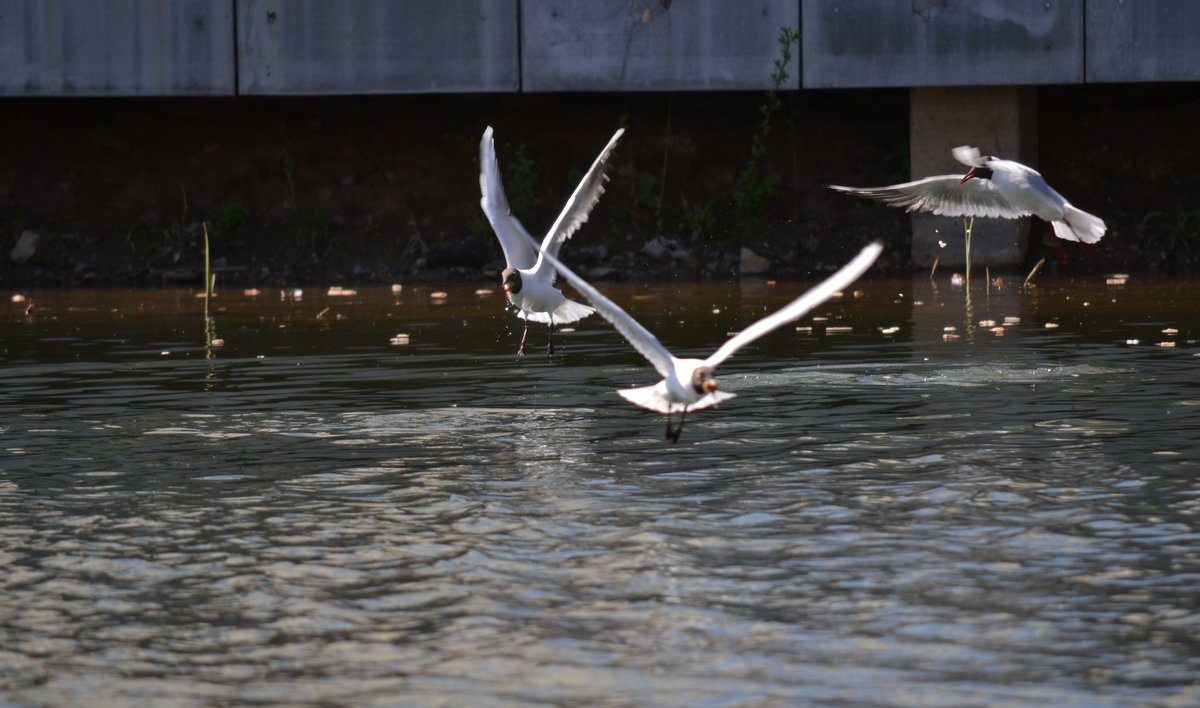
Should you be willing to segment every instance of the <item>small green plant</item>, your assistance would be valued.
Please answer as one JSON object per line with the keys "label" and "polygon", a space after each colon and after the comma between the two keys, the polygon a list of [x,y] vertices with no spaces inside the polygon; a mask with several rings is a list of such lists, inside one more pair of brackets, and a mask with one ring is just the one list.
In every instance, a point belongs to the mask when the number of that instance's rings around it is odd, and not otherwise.
{"label": "small green plant", "polygon": [[889,175],[887,182],[892,184],[906,182],[911,179],[911,161],[910,146],[909,141],[905,141],[884,155],[884,169]]}
{"label": "small green plant", "polygon": [[276,157],[286,181],[287,189],[287,194],[282,208],[286,211],[293,209],[297,203],[294,177],[297,165],[297,161],[290,147],[285,146],[280,148],[276,152]]}
{"label": "small green plant", "polygon": [[328,212],[320,210],[306,210],[297,213],[292,224],[295,229],[295,242],[297,247],[307,252],[315,260],[325,255],[319,247],[326,238],[331,221],[331,217]]}
{"label": "small green plant", "polygon": [[779,176],[765,172],[761,164],[767,153],[766,142],[771,130],[772,118],[781,105],[779,91],[789,76],[787,68],[791,61],[793,43],[799,44],[800,34],[786,26],[781,28],[777,41],[780,53],[778,58],[774,60],[774,70],[771,75],[772,87],[768,91],[763,104],[759,108],[760,119],[757,132],[753,135],[749,156],[735,183],[734,190],[734,204],[739,217],[750,224],[756,224],[760,219],[768,203],[778,191]]}
{"label": "small green plant", "polygon": [[1181,249],[1191,251],[1193,246],[1200,247],[1200,210],[1189,210],[1179,207],[1170,211],[1154,211],[1146,214],[1140,223],[1141,230],[1151,236],[1155,244],[1159,244],[1169,254]]}
{"label": "small green plant", "polygon": [[654,174],[647,172],[639,172],[637,179],[635,197],[636,202],[641,206],[651,209],[657,209],[659,202],[659,196],[654,188],[658,181]]}
{"label": "small green plant", "polygon": [[683,196],[681,212],[685,227],[693,239],[697,238],[711,230],[714,220],[714,205],[712,201],[707,201],[694,206]]}
{"label": "small green plant", "polygon": [[242,202],[234,202],[225,205],[222,209],[220,217],[220,224],[223,230],[232,230],[244,225],[249,221],[250,215],[249,209]]}
{"label": "small green plant", "polygon": [[527,147],[523,144],[517,147],[514,153],[514,157],[508,171],[508,186],[507,193],[511,207],[514,213],[519,214],[527,213],[534,203],[537,189],[537,172],[535,163],[528,153]]}

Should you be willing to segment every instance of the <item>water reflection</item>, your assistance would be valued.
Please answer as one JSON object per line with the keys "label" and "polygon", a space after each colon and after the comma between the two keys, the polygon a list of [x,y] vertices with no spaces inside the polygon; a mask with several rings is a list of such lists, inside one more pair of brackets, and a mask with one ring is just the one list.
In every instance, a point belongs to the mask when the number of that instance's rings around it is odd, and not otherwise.
{"label": "water reflection", "polygon": [[[653,371],[602,323],[586,321],[561,339],[560,357],[512,359],[520,323],[470,287],[440,286],[332,297],[221,294],[215,325],[226,345],[206,349],[200,305],[188,292],[34,292],[34,316],[15,304],[4,320],[0,377],[0,695],[13,703],[348,703],[719,702],[895,704],[1050,703],[1197,703],[1200,462],[1199,292],[1189,283],[1040,282],[1028,293],[976,283],[969,317],[961,290],[921,278],[864,283],[804,321],[752,346],[727,363],[726,384],[739,398],[695,416],[679,446],[664,445],[659,418],[628,406],[613,390],[654,381]],[[806,285],[758,282],[741,287],[605,286],[674,351],[710,351],[727,333],[788,301]]]}

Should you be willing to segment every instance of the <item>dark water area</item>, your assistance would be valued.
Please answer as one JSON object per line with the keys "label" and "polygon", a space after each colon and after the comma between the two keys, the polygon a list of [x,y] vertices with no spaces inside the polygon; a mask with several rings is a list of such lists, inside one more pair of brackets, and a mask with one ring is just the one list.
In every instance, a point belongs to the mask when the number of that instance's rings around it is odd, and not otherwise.
{"label": "dark water area", "polygon": [[[806,318],[759,341],[722,366],[722,386],[739,397],[690,416],[678,445],[665,443],[663,419],[625,403],[614,390],[656,381],[652,369],[604,322],[591,317],[557,336],[555,357],[540,355],[544,332],[531,331],[531,356],[514,359],[521,329],[494,286],[425,285],[333,295],[323,289],[222,291],[214,303],[217,346],[206,347],[202,302],[184,290],[85,290],[4,292],[0,321],[0,700],[17,704],[494,704],[1196,705],[1200,694],[1200,282],[1138,278],[1043,278],[1030,290],[976,276],[971,292],[923,277],[864,281]],[[678,354],[706,355],[735,331],[801,293],[807,283],[746,281],[739,285],[603,284],[603,288]]]}

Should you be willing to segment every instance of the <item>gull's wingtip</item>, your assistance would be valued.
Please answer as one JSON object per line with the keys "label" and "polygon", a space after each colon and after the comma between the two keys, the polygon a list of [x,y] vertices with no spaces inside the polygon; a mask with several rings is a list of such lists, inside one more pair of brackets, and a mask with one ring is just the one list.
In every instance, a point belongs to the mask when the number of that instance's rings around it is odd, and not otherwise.
{"label": "gull's wingtip", "polygon": [[884,245],[881,240],[875,240],[870,243],[861,250],[859,255],[854,260],[863,263],[862,270],[864,271],[872,265],[879,257],[882,253]]}
{"label": "gull's wingtip", "polygon": [[956,161],[971,167],[984,167],[985,164],[980,151],[977,147],[966,145],[962,145],[952,149],[952,154]]}

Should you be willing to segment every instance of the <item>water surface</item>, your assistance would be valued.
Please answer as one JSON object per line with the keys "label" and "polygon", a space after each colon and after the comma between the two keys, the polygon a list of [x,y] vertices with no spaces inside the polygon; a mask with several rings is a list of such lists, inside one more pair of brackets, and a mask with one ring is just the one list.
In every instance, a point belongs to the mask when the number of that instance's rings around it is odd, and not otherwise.
{"label": "water surface", "polygon": [[[502,310],[500,294],[462,285],[362,289],[356,294],[223,291],[214,303],[217,347],[206,347],[202,303],[188,291],[88,291],[3,293],[0,347],[0,699],[23,704],[581,704],[887,704],[1200,704],[1200,292],[1196,283],[1044,279],[1032,290],[976,282],[969,304],[962,289],[920,278],[870,281],[738,354],[719,373],[736,400],[689,416],[679,445],[665,443],[663,418],[629,406],[613,390],[655,381],[652,371],[604,322],[590,318],[557,338],[557,355],[545,358],[541,327],[530,333],[530,357],[515,361],[520,323]],[[806,283],[603,285],[678,354],[706,355],[729,334],[801,293]]]}

